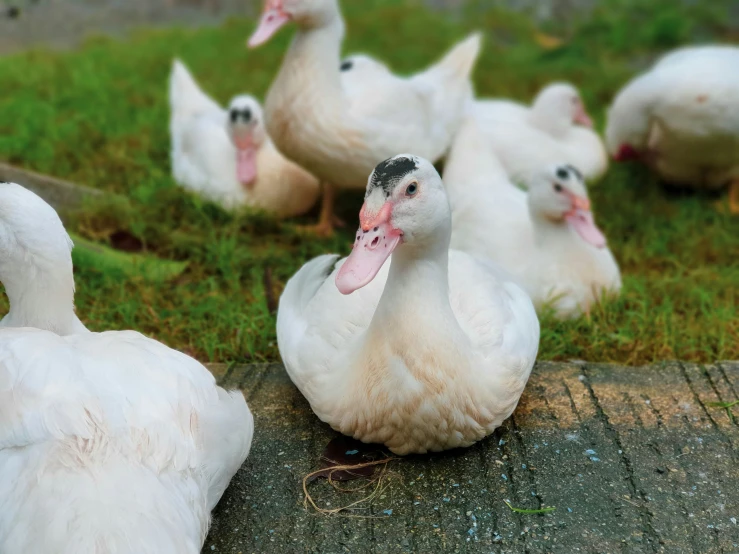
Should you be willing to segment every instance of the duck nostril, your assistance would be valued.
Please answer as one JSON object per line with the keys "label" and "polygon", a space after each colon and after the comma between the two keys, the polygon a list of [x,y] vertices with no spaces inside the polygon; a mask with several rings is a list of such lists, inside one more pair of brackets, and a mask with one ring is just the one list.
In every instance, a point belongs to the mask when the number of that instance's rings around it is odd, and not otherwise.
{"label": "duck nostril", "polygon": [[372,241],[370,245],[370,248],[374,249],[379,243],[379,237],[375,237]]}

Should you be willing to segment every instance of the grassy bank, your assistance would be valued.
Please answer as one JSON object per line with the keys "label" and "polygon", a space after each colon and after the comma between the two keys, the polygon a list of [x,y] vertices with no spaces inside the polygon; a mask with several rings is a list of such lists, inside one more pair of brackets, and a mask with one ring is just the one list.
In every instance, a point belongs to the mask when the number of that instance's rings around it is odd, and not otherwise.
{"label": "grassy bank", "polygon": [[[124,195],[128,201],[95,205],[76,216],[69,226],[82,237],[104,242],[145,250],[165,259],[189,261],[186,269],[177,276],[159,279],[122,272],[81,253],[76,255],[77,305],[80,316],[92,329],[135,328],[208,361],[277,359],[273,310],[284,282],[308,258],[328,251],[349,252],[353,228],[328,241],[298,236],[293,223],[282,223],[248,211],[230,214],[177,188],[170,178],[166,83],[172,56],[181,56],[207,90],[224,104],[231,95],[247,91],[263,97],[290,37],[288,32],[258,51],[247,51],[244,44],[254,22],[234,19],[219,29],[146,31],[133,34],[124,41],[97,38],[72,52],[33,51],[0,60],[0,159]],[[547,359],[571,358],[636,363],[672,358],[702,361],[739,357],[739,322],[736,317],[739,283],[739,218],[731,218],[716,207],[717,199],[668,193],[638,166],[615,167],[591,192],[596,212],[624,274],[624,293],[587,318],[561,323],[544,316],[541,357]],[[600,127],[610,98],[627,79],[660,52],[686,42],[736,41],[739,35],[727,22],[728,2],[694,3],[688,8],[670,0],[647,3],[630,0],[603,2],[595,9],[536,28],[528,16],[473,4],[453,15],[432,12],[412,2],[371,1],[343,3],[348,25],[346,52],[362,51],[379,56],[400,72],[417,70],[433,61],[454,42],[473,29],[484,29],[487,42],[475,76],[479,95],[511,95],[526,100],[551,79],[567,79],[579,86]],[[342,200],[342,216],[354,223],[362,196],[347,194]],[[562,41],[553,49],[551,37]]]}

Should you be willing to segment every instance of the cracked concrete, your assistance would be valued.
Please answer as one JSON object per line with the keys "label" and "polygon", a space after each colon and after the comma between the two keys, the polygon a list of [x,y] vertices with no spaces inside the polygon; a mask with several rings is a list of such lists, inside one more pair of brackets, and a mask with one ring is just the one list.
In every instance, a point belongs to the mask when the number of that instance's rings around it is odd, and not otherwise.
{"label": "cracked concrete", "polygon": [[[336,433],[318,420],[279,364],[211,368],[224,386],[242,388],[255,415],[257,429],[252,453],[214,513],[213,526],[203,552],[287,553],[524,552],[631,552],[739,552],[738,425],[726,410],[710,404],[736,400],[739,387],[739,362],[702,365],[674,363],[638,368],[586,363],[557,364],[538,363],[516,413],[493,436],[467,450],[404,458],[388,466],[394,477],[362,518],[321,516],[303,506],[302,476],[317,468],[320,453]],[[359,498],[358,493],[337,493],[321,480],[310,485],[310,492],[321,505],[340,506]],[[556,511],[546,515],[514,514],[504,502],[529,510],[555,505]]]}

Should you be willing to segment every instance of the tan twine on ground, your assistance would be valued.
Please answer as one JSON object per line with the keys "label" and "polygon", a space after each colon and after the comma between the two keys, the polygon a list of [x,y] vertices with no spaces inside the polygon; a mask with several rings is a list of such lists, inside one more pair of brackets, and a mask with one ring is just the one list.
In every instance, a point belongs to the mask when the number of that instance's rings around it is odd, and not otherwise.
{"label": "tan twine on ground", "polygon": [[[355,514],[346,514],[347,511],[356,509],[360,506],[365,505],[381,495],[390,486],[390,480],[395,474],[387,470],[387,464],[399,458],[388,457],[383,459],[358,464],[346,465],[339,465],[314,471],[303,477],[304,505],[305,509],[310,504],[318,513],[329,516],[336,515],[341,515],[345,517],[366,518],[383,518],[388,516],[382,516]],[[327,480],[333,489],[342,493],[352,493],[361,491],[375,484],[373,490],[366,496],[347,505],[331,509],[319,507],[308,490],[308,481],[314,476],[328,472]],[[381,471],[368,478],[368,482],[358,487],[345,488],[339,485],[333,478],[334,472],[341,471],[351,472],[355,470],[382,465]]]}

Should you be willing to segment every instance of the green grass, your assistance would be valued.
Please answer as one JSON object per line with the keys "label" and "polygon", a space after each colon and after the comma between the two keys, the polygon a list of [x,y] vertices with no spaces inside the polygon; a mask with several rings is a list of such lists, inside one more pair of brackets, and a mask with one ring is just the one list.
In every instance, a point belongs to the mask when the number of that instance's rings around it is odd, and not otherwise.
{"label": "green grass", "polygon": [[[188,261],[186,268],[169,279],[154,279],[81,250],[75,254],[78,313],[92,329],[135,328],[207,361],[277,359],[273,307],[285,281],[308,258],[326,252],[349,252],[352,228],[328,241],[299,237],[292,222],[282,223],[249,211],[230,214],[177,188],[170,177],[166,83],[172,57],[181,56],[208,90],[222,103],[241,91],[264,95],[288,42],[289,32],[258,51],[247,51],[243,43],[253,29],[251,20],[231,20],[218,29],[148,31],[135,33],[123,41],[97,38],[70,52],[33,51],[0,59],[0,159],[123,195],[128,199],[89,207],[70,221],[70,229],[86,238],[104,242],[121,230],[140,238],[148,252],[165,260]],[[641,167],[615,166],[591,193],[597,214],[624,272],[624,293],[587,317],[565,323],[542,317],[541,359],[575,358],[635,364],[675,358],[704,362],[739,357],[739,324],[736,316],[739,275],[739,219],[723,214],[709,197],[668,195]],[[416,70],[431,62],[473,28],[485,30],[486,46],[476,72],[477,91],[482,96],[508,95],[527,100],[549,80],[566,79],[576,83],[602,128],[606,106],[620,86],[658,53],[686,42],[736,39],[736,30],[727,26],[729,1],[682,4],[673,0],[601,2],[592,12],[552,21],[539,30],[527,15],[480,7],[487,2],[474,2],[454,17],[424,9],[413,2],[372,1],[343,3],[348,25],[347,52],[362,51],[379,56],[401,73]],[[347,194],[342,201],[342,216],[354,223],[362,196]],[[564,38],[563,46],[549,51],[536,44],[536,31]]]}
{"label": "green grass", "polygon": [[511,511],[515,513],[530,515],[541,514],[545,514],[550,513],[556,510],[556,507],[546,507],[539,509],[525,509],[514,507],[509,501],[505,500],[504,502]]}

